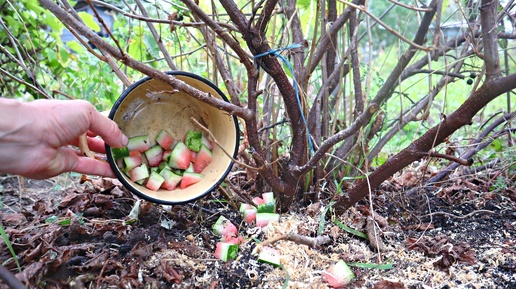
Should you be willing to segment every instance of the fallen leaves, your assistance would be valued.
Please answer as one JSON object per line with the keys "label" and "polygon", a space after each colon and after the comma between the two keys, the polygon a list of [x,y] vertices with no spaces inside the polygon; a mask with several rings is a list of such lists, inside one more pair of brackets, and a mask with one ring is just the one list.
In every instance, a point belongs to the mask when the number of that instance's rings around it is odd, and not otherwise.
{"label": "fallen leaves", "polygon": [[440,256],[441,258],[434,262],[434,266],[444,271],[448,272],[451,266],[458,262],[463,262],[472,266],[475,262],[475,255],[469,244],[465,242],[460,242],[453,244],[446,235],[438,235],[435,237],[424,236],[420,238],[408,238],[407,243],[407,248],[410,250],[416,250],[432,257],[436,256]]}

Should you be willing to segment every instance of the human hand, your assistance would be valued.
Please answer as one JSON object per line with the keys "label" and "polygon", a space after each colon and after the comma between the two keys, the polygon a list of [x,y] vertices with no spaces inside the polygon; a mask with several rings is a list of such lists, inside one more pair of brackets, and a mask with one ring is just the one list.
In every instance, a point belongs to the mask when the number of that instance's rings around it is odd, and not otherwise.
{"label": "human hand", "polygon": [[[80,100],[38,100],[27,103],[22,103],[12,99],[0,99],[0,172],[19,175],[36,179],[49,178],[65,172],[73,171],[78,173],[112,177],[116,176],[107,162],[82,156],[78,150],[68,145],[78,145],[78,137],[87,132],[88,137],[88,145],[91,150],[100,153],[105,153],[105,147],[104,142],[113,147],[124,147],[127,143],[127,137],[120,131],[115,122],[100,114],[89,102]],[[99,135],[102,139],[95,137]]]}

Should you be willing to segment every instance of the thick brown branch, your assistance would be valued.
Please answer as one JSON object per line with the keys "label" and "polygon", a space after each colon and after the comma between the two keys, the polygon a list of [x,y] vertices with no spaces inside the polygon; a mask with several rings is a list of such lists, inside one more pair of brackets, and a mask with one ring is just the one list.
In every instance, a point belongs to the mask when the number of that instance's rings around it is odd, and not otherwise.
{"label": "thick brown branch", "polygon": [[500,62],[498,51],[497,21],[497,15],[498,1],[492,0],[482,0],[481,2],[480,13],[482,29],[482,34],[484,50],[484,57],[486,72],[486,78],[488,79],[500,76],[501,75]]}
{"label": "thick brown branch", "polygon": [[381,166],[369,175],[367,179],[360,182],[344,196],[336,196],[336,202],[335,207],[338,215],[367,195],[370,188],[375,188],[391,176],[411,163],[421,158],[421,152],[429,151],[434,147],[442,143],[448,137],[462,126],[470,124],[474,115],[487,105],[491,101],[501,94],[516,88],[516,73],[509,76],[488,81],[476,91],[455,111],[444,119],[441,123],[427,131],[423,136],[416,140],[403,150],[390,158]]}

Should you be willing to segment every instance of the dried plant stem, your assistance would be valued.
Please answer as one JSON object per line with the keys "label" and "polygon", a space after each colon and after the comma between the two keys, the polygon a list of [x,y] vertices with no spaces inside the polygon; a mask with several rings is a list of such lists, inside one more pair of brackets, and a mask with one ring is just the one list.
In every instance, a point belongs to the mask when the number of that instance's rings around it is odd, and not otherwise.
{"label": "dried plant stem", "polygon": [[261,251],[261,247],[268,246],[272,244],[282,240],[291,241],[300,244],[308,246],[311,248],[317,248],[318,246],[330,243],[331,241],[330,237],[326,236],[311,237],[300,235],[294,232],[289,232],[289,233],[274,237],[264,241],[259,244],[255,250],[257,252]]}
{"label": "dried plant stem", "polygon": [[234,162],[246,168],[253,170],[258,170],[258,171],[263,169],[263,167],[254,167],[238,161],[239,160],[234,159],[232,155],[227,152],[224,148],[218,141],[208,128],[207,128],[194,118],[192,116],[192,121],[202,129],[210,135],[216,145],[219,146],[224,153],[225,154]]}
{"label": "dried plant stem", "polygon": [[475,211],[474,211],[465,215],[459,216],[447,212],[437,211],[439,212],[434,212],[420,216],[423,217],[428,217],[438,215],[443,215],[454,218],[459,219],[465,219],[470,217],[476,214],[484,213],[489,214],[493,214],[497,213],[489,210],[477,210]]}

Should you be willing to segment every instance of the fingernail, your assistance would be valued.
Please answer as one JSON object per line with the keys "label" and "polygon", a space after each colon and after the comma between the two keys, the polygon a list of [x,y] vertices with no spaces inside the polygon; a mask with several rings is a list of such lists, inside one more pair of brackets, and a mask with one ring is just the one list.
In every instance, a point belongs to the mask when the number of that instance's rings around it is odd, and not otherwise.
{"label": "fingernail", "polygon": [[124,145],[125,147],[128,143],[128,137],[124,134],[122,134],[122,139],[121,139],[123,147]]}

